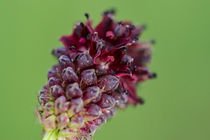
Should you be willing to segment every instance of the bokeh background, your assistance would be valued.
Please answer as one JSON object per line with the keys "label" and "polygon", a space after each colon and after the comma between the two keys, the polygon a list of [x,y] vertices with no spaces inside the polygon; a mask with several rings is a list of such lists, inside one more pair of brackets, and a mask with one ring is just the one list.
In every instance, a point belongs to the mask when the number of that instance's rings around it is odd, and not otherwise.
{"label": "bokeh background", "polygon": [[210,44],[210,0],[102,0],[104,1],[96,0],[0,0],[0,97],[0,140],[41,140],[41,127],[37,121],[34,112],[37,102],[36,94],[47,81],[46,77],[48,69],[57,61],[50,54],[51,50],[56,47],[61,45],[58,39],[62,35],[71,33],[74,24],[78,21],[85,20],[84,13],[88,12],[95,25],[100,20],[102,11],[111,8],[117,8],[116,20],[128,19],[137,24],[146,24],[148,28],[144,33],[141,39],[149,40],[154,39],[158,42],[154,45],[152,62],[149,66],[152,70],[158,74],[158,78],[147,82],[138,87],[139,94],[146,100],[145,105],[135,107],[131,106],[126,110],[117,112],[117,115],[100,129],[96,133],[93,140],[210,140]]}

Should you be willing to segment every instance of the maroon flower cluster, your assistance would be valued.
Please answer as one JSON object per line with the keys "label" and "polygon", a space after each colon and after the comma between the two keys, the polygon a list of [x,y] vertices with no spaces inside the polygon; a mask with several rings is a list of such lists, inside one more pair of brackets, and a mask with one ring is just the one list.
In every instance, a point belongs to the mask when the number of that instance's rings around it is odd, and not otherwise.
{"label": "maroon flower cluster", "polygon": [[114,115],[117,108],[124,108],[129,104],[143,104],[143,99],[137,96],[135,88],[137,84],[151,78],[155,77],[155,74],[151,73],[146,66],[150,60],[151,54],[151,46],[152,41],[138,41],[138,37],[146,27],[142,26],[136,27],[132,23],[127,21],[123,22],[114,22],[114,10],[104,12],[102,20],[94,29],[91,25],[88,14],[85,14],[87,20],[86,24],[82,22],[75,25],[72,35],[64,36],[60,38],[66,48],[58,48],[53,50],[53,54],[58,58],[59,63],[53,66],[51,70],[48,73],[48,82],[39,93],[38,98],[40,106],[37,112],[41,122],[43,124],[45,133],[51,130],[56,130],[58,135],[58,139],[71,140],[90,139],[93,135],[96,129],[101,125],[106,122],[106,120]]}

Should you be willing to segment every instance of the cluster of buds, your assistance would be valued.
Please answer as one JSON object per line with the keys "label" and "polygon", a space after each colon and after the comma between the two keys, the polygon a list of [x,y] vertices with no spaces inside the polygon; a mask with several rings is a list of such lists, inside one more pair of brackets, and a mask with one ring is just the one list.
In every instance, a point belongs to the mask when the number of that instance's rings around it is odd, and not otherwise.
{"label": "cluster of buds", "polygon": [[54,65],[48,73],[48,82],[40,92],[38,96],[39,105],[37,112],[40,121],[43,126],[44,139],[72,140],[91,139],[96,130],[109,118],[113,117],[117,108],[124,108],[129,104],[137,105],[138,103],[143,104],[143,99],[137,96],[135,88],[138,83],[156,77],[146,66],[150,59],[152,41],[138,41],[139,36],[145,27],[143,26],[136,27],[132,23],[127,21],[123,22],[114,22],[114,11],[112,10],[104,12],[102,20],[94,29],[91,25],[91,21],[88,14],[85,14],[87,21],[85,24],[82,22],[75,25],[72,35],[63,36],[60,40],[61,40],[65,47],[64,48],[60,47],[51,52],[57,57],[59,63]]}

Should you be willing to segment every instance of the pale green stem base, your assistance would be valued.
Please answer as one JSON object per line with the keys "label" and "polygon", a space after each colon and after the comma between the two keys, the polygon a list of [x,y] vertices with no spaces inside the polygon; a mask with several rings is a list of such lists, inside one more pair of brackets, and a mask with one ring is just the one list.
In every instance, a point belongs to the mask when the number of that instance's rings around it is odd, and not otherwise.
{"label": "pale green stem base", "polygon": [[50,130],[52,131],[48,131],[46,132],[44,138],[43,136],[43,140],[58,140],[58,137],[57,130]]}

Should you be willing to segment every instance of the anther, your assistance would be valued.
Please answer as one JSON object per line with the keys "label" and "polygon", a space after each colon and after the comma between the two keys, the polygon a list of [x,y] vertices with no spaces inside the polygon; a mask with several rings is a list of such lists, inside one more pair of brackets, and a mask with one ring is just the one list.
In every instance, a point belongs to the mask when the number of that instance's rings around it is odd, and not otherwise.
{"label": "anther", "polygon": [[73,46],[70,46],[68,48],[71,50],[73,50],[77,47]]}
{"label": "anther", "polygon": [[125,53],[127,51],[127,47],[125,46],[121,46],[123,47],[119,47],[118,50],[123,50]]}
{"label": "anther", "polygon": [[85,26],[83,22],[80,22],[80,26],[83,27]]}
{"label": "anther", "polygon": [[144,31],[145,30],[147,26],[146,25],[142,25],[141,27]]}
{"label": "anther", "polygon": [[114,9],[109,9],[111,10],[107,10],[103,12],[104,15],[113,14],[117,13],[116,12],[116,10]]}
{"label": "anther", "polygon": [[134,65],[133,70],[134,71],[136,71],[137,67],[138,66]]}
{"label": "anther", "polygon": [[130,26],[128,25],[125,26],[127,31],[128,30],[130,29]]}
{"label": "anther", "polygon": [[112,14],[115,14],[116,12],[116,10],[114,9],[110,9],[110,11],[108,11]]}
{"label": "anther", "polygon": [[157,74],[155,73],[153,73],[149,75],[149,78],[152,79],[157,77]]}
{"label": "anther", "polygon": [[155,40],[151,40],[150,42],[151,44],[155,44],[157,42]]}
{"label": "anther", "polygon": [[118,24],[121,25],[124,23],[121,21],[119,21]]}
{"label": "anther", "polygon": [[89,18],[89,14],[87,13],[85,13],[85,16],[88,20]]}
{"label": "anther", "polygon": [[135,29],[136,28],[135,25],[131,24],[130,26],[131,30]]}
{"label": "anther", "polygon": [[110,74],[114,75],[116,73],[112,70],[110,70]]}
{"label": "anther", "polygon": [[135,37],[132,37],[134,41],[138,41],[139,38],[137,36],[133,36]]}
{"label": "anther", "polygon": [[91,36],[91,34],[89,33],[86,38],[88,40],[90,40]]}
{"label": "anther", "polygon": [[103,40],[99,39],[101,40],[98,40],[96,45],[97,49],[101,49],[103,45]]}
{"label": "anther", "polygon": [[125,90],[125,94],[128,95],[129,93],[129,91],[127,90]]}
{"label": "anther", "polygon": [[98,33],[96,32],[94,32],[94,40],[95,42],[98,38]]}

